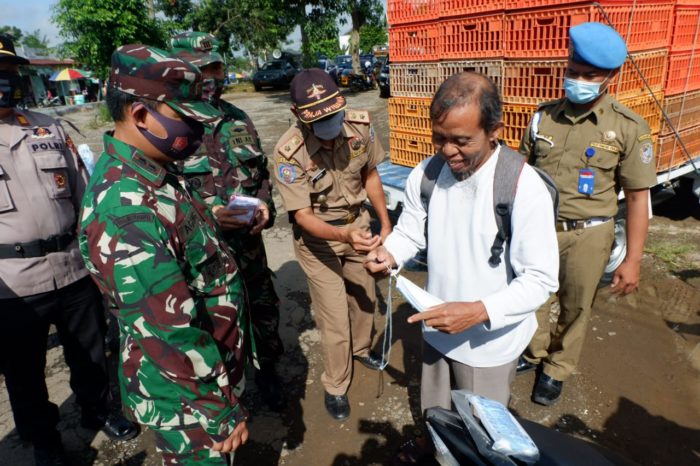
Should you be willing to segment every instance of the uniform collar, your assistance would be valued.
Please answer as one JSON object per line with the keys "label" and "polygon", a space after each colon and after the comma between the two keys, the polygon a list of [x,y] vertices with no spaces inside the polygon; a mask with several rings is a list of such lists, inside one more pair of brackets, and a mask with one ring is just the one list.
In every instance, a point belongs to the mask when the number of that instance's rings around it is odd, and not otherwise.
{"label": "uniform collar", "polygon": [[578,113],[571,104],[565,97],[562,102],[555,111],[557,117],[563,116],[573,123],[589,118],[593,119],[597,124],[600,117],[601,118],[605,112],[605,108],[609,107],[612,97],[607,93],[600,99],[596,105],[584,112]]}
{"label": "uniform collar", "polygon": [[104,148],[106,154],[118,160],[128,166],[135,171],[150,183],[158,187],[162,186],[167,172],[160,164],[144,155],[142,151],[114,137],[111,132],[104,133]]}

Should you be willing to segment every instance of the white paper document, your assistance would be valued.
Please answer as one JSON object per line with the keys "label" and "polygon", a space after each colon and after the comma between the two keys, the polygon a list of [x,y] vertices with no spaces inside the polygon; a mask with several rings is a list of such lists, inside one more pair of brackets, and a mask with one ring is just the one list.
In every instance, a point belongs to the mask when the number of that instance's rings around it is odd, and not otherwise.
{"label": "white paper document", "polygon": [[431,307],[444,303],[444,301],[432,295],[409,280],[402,276],[398,276],[396,280],[396,287],[404,297],[417,311],[422,312]]}

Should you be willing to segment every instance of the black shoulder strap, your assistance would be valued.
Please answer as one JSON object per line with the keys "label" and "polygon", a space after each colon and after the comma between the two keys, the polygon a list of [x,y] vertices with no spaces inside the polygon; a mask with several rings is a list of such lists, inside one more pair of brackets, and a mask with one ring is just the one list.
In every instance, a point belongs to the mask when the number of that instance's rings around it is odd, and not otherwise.
{"label": "black shoulder strap", "polygon": [[526,161],[525,157],[502,144],[497,160],[493,186],[493,202],[495,218],[498,230],[491,249],[491,255],[488,262],[493,268],[500,264],[505,245],[509,242],[511,235],[511,215],[519,178]]}
{"label": "black shoulder strap", "polygon": [[444,159],[438,155],[433,155],[427,164],[421,181],[420,190],[420,196],[422,204],[427,215],[430,199],[440,173],[445,163]]}

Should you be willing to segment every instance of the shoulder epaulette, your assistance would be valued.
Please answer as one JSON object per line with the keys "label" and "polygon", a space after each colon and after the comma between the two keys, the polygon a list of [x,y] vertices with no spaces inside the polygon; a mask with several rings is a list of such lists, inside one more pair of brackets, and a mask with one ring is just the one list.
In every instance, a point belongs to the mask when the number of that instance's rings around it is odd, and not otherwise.
{"label": "shoulder epaulette", "polygon": [[295,134],[289,139],[280,145],[278,151],[287,159],[291,159],[292,157],[304,143],[303,137],[299,134]]}
{"label": "shoulder epaulette", "polygon": [[642,123],[642,122],[646,123],[644,119],[639,115],[635,112],[627,107],[616,100],[612,100],[611,107],[612,105],[613,110],[629,119],[638,123]]}
{"label": "shoulder epaulette", "polygon": [[564,99],[555,99],[557,100],[552,100],[543,102],[538,104],[538,108],[544,108],[542,107],[552,106],[560,103]]}
{"label": "shoulder epaulette", "polygon": [[356,123],[360,123],[369,124],[370,120],[369,113],[363,110],[346,110],[345,120],[349,122]]}

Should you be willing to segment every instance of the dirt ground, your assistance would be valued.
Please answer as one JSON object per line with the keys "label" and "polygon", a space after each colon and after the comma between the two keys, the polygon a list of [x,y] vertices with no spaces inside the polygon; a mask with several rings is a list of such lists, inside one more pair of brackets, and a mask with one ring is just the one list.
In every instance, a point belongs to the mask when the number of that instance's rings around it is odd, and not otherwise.
{"label": "dirt ground", "polygon": [[[605,446],[643,465],[699,465],[700,457],[700,206],[687,190],[655,209],[644,259],[640,291],[630,296],[618,299],[603,288],[598,295],[581,362],[575,375],[565,383],[562,401],[547,409],[529,401],[535,374],[530,373],[515,380],[510,408],[522,417]],[[305,466],[389,464],[397,448],[412,435],[419,420],[420,329],[405,322],[412,311],[393,290],[394,339],[390,365],[382,376],[356,364],[350,393],[351,417],[342,423],[331,420],[324,410],[319,332],[314,324],[305,279],[292,251],[290,229],[281,201],[276,197],[279,215],[275,227],[264,233],[271,265],[281,300],[281,332],[287,350],[278,366],[290,403],[281,415],[264,408],[254,383],[249,383],[245,401],[253,415],[248,443],[238,451],[235,464]],[[68,384],[68,373],[60,347],[54,341],[48,354],[47,381],[52,400],[60,406],[62,418],[60,426],[72,462],[77,465],[160,465],[149,431],[131,441],[117,444],[79,427],[79,416]],[[292,121],[286,91],[226,95],[249,114],[257,126],[267,154]],[[5,389],[0,391],[0,465],[32,465],[32,450],[17,439]],[[387,102],[374,92],[348,96],[349,106],[371,110],[377,133],[388,150]],[[74,134],[75,144],[88,143],[95,153],[101,151],[101,134],[108,126],[96,127],[94,110],[64,115],[81,129],[85,137]],[[383,299],[376,317],[376,350],[381,346],[386,310]],[[407,277],[422,285],[424,272],[407,272]],[[382,298],[387,296],[387,279],[376,283]]]}

